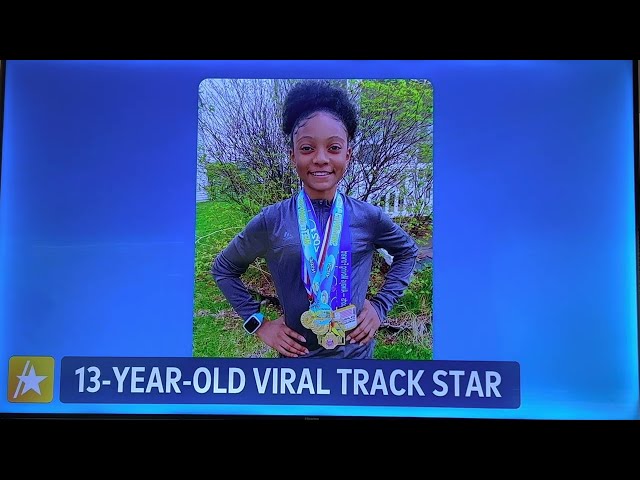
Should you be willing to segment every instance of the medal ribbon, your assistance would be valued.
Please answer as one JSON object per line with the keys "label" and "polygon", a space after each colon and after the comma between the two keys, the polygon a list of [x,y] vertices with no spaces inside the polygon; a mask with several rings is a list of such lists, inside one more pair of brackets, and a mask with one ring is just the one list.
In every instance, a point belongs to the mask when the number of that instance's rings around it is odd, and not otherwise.
{"label": "medal ribbon", "polygon": [[302,266],[302,278],[311,303],[311,309],[317,310],[324,309],[337,309],[350,303],[351,251],[349,226],[342,194],[336,192],[327,224],[321,238],[318,229],[319,222],[310,199],[302,189],[297,198],[298,223],[303,253]]}

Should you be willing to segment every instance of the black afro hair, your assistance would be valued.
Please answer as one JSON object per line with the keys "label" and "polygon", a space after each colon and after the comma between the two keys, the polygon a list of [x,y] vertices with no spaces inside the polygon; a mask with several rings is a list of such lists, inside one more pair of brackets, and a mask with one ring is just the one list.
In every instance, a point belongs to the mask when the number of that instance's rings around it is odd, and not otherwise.
{"label": "black afro hair", "polygon": [[345,90],[326,81],[312,80],[306,80],[295,84],[288,93],[283,108],[282,126],[284,134],[289,138],[300,121],[308,117],[315,112],[324,111],[336,116],[345,125],[350,141],[354,137],[358,124],[357,110],[350,100]]}

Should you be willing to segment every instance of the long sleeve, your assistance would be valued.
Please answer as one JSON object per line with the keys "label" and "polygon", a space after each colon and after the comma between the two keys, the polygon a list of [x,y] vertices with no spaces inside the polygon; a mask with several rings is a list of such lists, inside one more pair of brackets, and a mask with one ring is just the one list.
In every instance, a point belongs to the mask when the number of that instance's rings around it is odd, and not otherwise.
{"label": "long sleeve", "polygon": [[410,283],[417,259],[418,248],[415,242],[405,231],[392,221],[387,214],[380,210],[379,220],[376,229],[375,248],[384,248],[394,258],[382,286],[378,292],[370,301],[376,310],[381,321],[385,320],[388,313],[403,294]]}
{"label": "long sleeve", "polygon": [[240,278],[256,258],[264,256],[268,245],[268,236],[263,211],[250,221],[242,232],[237,235],[222,252],[217,255],[212,266],[212,275],[216,283],[237,314],[246,320],[250,316],[260,310],[260,303],[253,298]]}

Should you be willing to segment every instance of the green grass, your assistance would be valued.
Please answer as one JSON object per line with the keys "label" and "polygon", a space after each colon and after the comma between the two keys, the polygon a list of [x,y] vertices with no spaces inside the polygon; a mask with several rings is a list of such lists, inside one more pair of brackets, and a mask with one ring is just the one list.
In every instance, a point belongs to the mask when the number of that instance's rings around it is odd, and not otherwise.
{"label": "green grass", "polygon": [[[227,358],[250,357],[276,357],[276,352],[255,337],[247,335],[242,328],[240,318],[231,308],[211,277],[210,270],[213,259],[246,224],[250,219],[233,203],[214,201],[197,203],[196,232],[195,289],[193,327],[193,356],[198,357],[222,357]],[[416,359],[427,360],[432,358],[431,322],[432,273],[430,267],[415,275],[404,295],[388,315],[390,327],[381,329],[376,336],[377,342],[374,352],[374,359]],[[377,261],[372,278],[372,292],[376,288],[375,283],[382,280],[381,263]],[[243,278],[247,282],[259,281],[259,270],[250,268]],[[269,307],[266,311],[266,317],[272,319],[278,317],[277,309]],[[263,261],[259,265],[264,268]]]}
{"label": "green grass", "polygon": [[[243,227],[248,220],[236,206],[230,203],[218,202],[203,202],[197,204],[196,231],[195,288],[193,330],[193,355],[197,357],[240,357],[249,356],[258,346],[259,341],[253,337],[248,336],[241,330],[240,318],[233,312],[212,278],[210,270],[213,259]],[[234,323],[238,323],[238,329]]]}
{"label": "green grass", "polygon": [[377,344],[374,350],[374,359],[391,359],[395,360],[399,359],[406,360],[428,360],[432,359],[432,348],[426,345],[412,344],[406,341],[400,339],[395,341],[397,343],[391,344],[387,344],[381,343],[380,334],[378,334]]}
{"label": "green grass", "polygon": [[388,327],[380,330],[377,335],[377,343],[374,353],[374,357],[380,359],[432,359],[432,330],[431,326],[432,310],[432,268],[430,264],[427,268],[415,274],[406,291],[389,313],[387,317]]}

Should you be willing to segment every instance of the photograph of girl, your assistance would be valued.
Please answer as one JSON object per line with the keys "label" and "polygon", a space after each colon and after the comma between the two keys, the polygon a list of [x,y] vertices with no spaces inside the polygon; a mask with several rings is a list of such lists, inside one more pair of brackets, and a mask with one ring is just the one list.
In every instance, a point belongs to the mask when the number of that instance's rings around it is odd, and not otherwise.
{"label": "photograph of girl", "polygon": [[194,331],[194,357],[240,357],[432,359],[433,225],[433,89],[426,80],[230,80],[210,79],[200,84]]}

